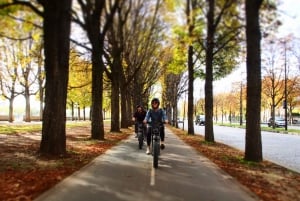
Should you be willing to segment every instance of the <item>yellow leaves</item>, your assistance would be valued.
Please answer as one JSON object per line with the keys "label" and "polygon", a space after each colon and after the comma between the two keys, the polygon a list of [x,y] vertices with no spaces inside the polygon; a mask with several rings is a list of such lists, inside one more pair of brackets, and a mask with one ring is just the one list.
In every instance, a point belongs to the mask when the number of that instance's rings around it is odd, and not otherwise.
{"label": "yellow leaves", "polygon": [[91,63],[87,60],[81,57],[79,53],[74,49],[72,49],[70,53],[70,69],[69,73],[68,94],[68,98],[69,102],[75,102],[79,104],[81,106],[85,106],[90,104],[91,100],[91,84],[92,80],[91,75]]}

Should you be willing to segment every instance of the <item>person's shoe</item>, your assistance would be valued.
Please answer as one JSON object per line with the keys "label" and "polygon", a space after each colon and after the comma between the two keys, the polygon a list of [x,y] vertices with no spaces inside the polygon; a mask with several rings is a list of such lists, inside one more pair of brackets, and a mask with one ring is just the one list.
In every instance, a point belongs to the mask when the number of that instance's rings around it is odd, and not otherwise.
{"label": "person's shoe", "polygon": [[147,148],[146,154],[148,154],[149,156],[150,152],[150,147],[148,145]]}
{"label": "person's shoe", "polygon": [[160,147],[162,150],[166,147],[165,146],[164,144],[161,144]]}

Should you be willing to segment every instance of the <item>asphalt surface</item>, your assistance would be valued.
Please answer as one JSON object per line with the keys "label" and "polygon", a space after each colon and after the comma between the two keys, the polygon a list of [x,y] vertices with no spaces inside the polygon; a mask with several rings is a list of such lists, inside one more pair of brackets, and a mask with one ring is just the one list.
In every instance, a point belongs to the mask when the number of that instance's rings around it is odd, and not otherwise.
{"label": "asphalt surface", "polygon": [[145,147],[141,150],[138,149],[138,144],[137,139],[133,135],[129,138],[97,158],[79,171],[65,179],[57,185],[37,198],[35,201],[92,201],[96,200],[107,201],[190,201],[250,201],[259,200],[255,195],[239,183],[233,178],[224,172],[206,158],[187,145],[182,141],[168,129],[166,129],[166,148],[161,153],[159,161],[159,166],[156,170],[152,166],[152,155],[145,155]]}
{"label": "asphalt surface", "polygon": [[[284,134],[272,132],[267,132],[261,131],[262,139],[262,146],[263,156],[264,160],[267,160],[289,169],[300,173],[300,136],[291,134]],[[244,151],[245,149],[245,129],[235,128],[223,126],[219,126],[215,125],[214,128],[214,133],[215,141],[220,142],[239,149],[239,150]],[[195,126],[195,133],[202,135],[204,135],[205,131],[205,126]],[[294,129],[299,129],[299,127],[294,127]]]}

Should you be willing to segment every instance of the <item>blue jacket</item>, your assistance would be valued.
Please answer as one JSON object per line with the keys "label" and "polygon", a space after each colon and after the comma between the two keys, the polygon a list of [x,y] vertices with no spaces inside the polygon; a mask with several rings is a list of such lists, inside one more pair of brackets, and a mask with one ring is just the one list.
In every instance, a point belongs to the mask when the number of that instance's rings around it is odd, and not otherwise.
{"label": "blue jacket", "polygon": [[159,109],[155,111],[156,110],[150,109],[148,110],[146,115],[145,117],[145,121],[148,122],[152,122],[150,123],[157,122],[164,123],[167,119],[167,117],[165,111],[163,109],[159,108]]}

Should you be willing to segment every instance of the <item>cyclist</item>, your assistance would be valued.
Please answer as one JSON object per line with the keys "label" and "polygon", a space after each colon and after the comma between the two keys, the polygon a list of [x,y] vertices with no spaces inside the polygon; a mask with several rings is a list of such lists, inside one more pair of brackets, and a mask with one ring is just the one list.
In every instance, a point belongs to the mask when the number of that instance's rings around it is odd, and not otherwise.
{"label": "cyclist", "polygon": [[138,129],[138,125],[140,122],[143,126],[144,133],[146,133],[146,127],[143,123],[143,121],[146,115],[146,112],[141,105],[137,105],[136,108],[136,110],[134,114],[133,115],[132,119],[135,123],[135,132],[136,136],[134,137],[137,137]]}
{"label": "cyclist", "polygon": [[[160,104],[160,102],[158,98],[153,98],[151,101],[151,109],[149,109],[144,120],[144,123],[151,122],[150,125],[153,122],[161,122],[162,124],[160,128],[161,148],[162,149],[166,148],[165,147],[164,142],[165,135],[163,122],[164,123],[168,123],[168,120],[165,112],[163,109],[159,108]],[[147,149],[146,153],[149,154],[150,154],[151,135],[151,129],[152,127],[150,126],[148,130],[147,135]]]}

